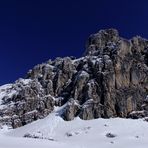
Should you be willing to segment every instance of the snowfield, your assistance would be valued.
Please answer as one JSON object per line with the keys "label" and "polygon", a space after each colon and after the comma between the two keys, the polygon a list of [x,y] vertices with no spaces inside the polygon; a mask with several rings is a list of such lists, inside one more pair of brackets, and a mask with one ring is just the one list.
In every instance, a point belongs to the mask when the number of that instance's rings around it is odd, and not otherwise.
{"label": "snowfield", "polygon": [[57,112],[54,112],[44,119],[39,120],[20,128],[14,130],[10,129],[9,130],[5,127],[0,130],[0,148],[58,148],[133,148],[131,147],[138,148],[148,148],[148,139],[147,141],[148,133],[148,122],[142,120],[142,119],[138,120],[126,119],[117,118],[105,119],[98,119],[86,121],[82,120],[78,118],[72,121],[65,121],[57,115]]}

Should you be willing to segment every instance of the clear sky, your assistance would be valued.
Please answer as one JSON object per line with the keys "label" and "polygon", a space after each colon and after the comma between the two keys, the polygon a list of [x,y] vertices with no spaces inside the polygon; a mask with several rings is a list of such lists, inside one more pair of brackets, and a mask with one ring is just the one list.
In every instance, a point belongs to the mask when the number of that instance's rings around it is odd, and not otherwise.
{"label": "clear sky", "polygon": [[148,0],[1,0],[0,3],[0,85],[11,82],[15,81],[18,77],[24,77],[27,71],[35,65],[43,62],[51,58],[53,59],[58,56],[72,56],[80,57],[85,49],[85,42],[89,35],[96,32],[101,29],[110,28],[117,28],[120,32],[123,37],[130,38],[136,35],[140,35],[148,39]]}

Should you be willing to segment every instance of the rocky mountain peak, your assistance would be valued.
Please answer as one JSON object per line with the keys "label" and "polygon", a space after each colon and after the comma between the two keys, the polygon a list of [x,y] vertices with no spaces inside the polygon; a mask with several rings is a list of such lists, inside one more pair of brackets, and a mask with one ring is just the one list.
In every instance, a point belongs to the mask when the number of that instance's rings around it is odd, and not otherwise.
{"label": "rocky mountain peak", "polygon": [[136,118],[148,116],[148,105],[147,101],[148,91],[148,41],[140,37],[134,37],[129,40],[120,37],[118,31],[115,29],[108,29],[106,30],[102,30],[97,33],[90,36],[87,41],[85,55],[82,57],[77,59],[73,57],[57,58],[54,61],[50,60],[36,66],[27,73],[26,79],[19,79],[13,84],[5,85],[0,87],[0,124],[6,124],[14,128],[22,126],[31,122],[45,117],[54,110],[55,106],[62,107],[61,113],[59,111],[59,116],[66,120],[71,120],[78,116],[82,119],[87,120],[101,117],[105,118],[116,117],[127,117]]}
{"label": "rocky mountain peak", "polygon": [[120,39],[118,31],[115,29],[107,29],[105,30],[101,30],[97,33],[90,35],[90,36],[87,41],[86,48],[86,55],[91,55],[95,56],[98,55],[103,54],[103,49],[107,46],[112,46],[113,49],[114,47],[118,42]]}

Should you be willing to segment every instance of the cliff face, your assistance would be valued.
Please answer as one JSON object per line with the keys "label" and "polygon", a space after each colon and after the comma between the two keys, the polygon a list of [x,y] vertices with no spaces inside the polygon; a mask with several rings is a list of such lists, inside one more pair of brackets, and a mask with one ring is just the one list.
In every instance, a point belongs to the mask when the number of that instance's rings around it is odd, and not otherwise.
{"label": "cliff face", "polygon": [[58,114],[66,120],[71,120],[78,116],[85,120],[97,118],[101,117],[105,118],[114,117],[130,117],[135,118],[147,116],[148,112],[148,40],[139,37],[135,37],[130,40],[127,40],[120,37],[117,30],[113,29],[108,29],[106,30],[102,30],[97,33],[90,36],[87,42],[85,54],[82,58],[76,59],[73,57],[58,58],[53,61],[50,60],[45,63],[36,66],[28,72],[26,79],[20,79],[13,84],[6,85],[0,87],[0,124],[7,124],[15,128],[26,124],[38,119],[43,118],[49,114],[50,112],[54,110],[54,106],[64,106],[62,111]]}

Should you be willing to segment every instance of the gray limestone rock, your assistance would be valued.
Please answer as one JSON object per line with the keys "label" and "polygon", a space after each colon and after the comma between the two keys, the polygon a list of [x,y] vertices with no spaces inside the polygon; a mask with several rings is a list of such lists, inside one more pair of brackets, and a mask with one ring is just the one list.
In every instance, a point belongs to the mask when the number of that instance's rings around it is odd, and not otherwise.
{"label": "gray limestone rock", "polygon": [[26,79],[19,79],[13,84],[0,87],[0,123],[9,125],[16,128],[29,123],[35,120],[40,119],[45,117],[54,110],[54,106],[64,106],[62,113],[60,115],[66,120],[72,120],[78,116],[83,119],[87,120],[101,117],[105,118],[116,117],[124,117],[137,118],[146,117],[148,114],[148,104],[145,98],[147,97],[148,93],[148,40],[142,38],[138,36],[128,40],[121,37],[116,29],[105,29],[107,30],[102,30],[97,33],[90,36],[87,41],[85,53],[83,57],[77,59],[73,57],[57,58],[54,61],[50,60],[45,63],[39,64],[27,73]]}

